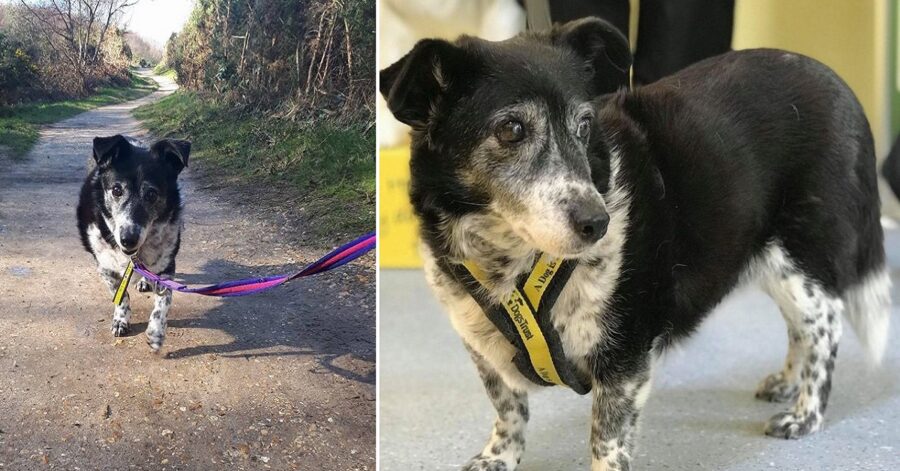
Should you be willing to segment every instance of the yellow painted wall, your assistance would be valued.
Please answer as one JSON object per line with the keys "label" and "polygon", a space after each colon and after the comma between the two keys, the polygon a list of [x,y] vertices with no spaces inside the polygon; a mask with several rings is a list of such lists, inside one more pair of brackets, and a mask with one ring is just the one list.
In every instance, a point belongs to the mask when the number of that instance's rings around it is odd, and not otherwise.
{"label": "yellow painted wall", "polygon": [[379,266],[389,268],[413,268],[421,265],[418,249],[418,226],[409,202],[409,147],[382,149],[379,153],[378,197],[379,201]]}
{"label": "yellow painted wall", "polygon": [[888,17],[888,0],[737,0],[736,4],[733,48],[738,49],[758,47],[772,47],[790,50],[816,58],[834,69],[851,87],[857,95],[865,110],[872,126],[880,156],[885,154],[890,143],[887,129],[890,101],[887,81]]}

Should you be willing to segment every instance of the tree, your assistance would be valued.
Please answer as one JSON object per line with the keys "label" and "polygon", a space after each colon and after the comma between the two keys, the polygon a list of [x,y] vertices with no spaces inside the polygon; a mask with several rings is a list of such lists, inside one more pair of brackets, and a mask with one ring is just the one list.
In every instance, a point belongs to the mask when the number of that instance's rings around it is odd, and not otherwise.
{"label": "tree", "polygon": [[143,38],[132,32],[125,32],[125,40],[130,48],[135,62],[142,62],[147,65],[151,66],[161,61],[163,56],[163,50],[159,47],[151,43]]}
{"label": "tree", "polygon": [[101,64],[106,59],[101,55],[111,27],[115,28],[117,23],[127,9],[136,4],[138,0],[19,0],[28,13],[25,18],[32,26],[43,33],[43,37],[49,47],[64,60],[68,62],[82,80],[82,89],[89,88],[88,79],[92,68]]}

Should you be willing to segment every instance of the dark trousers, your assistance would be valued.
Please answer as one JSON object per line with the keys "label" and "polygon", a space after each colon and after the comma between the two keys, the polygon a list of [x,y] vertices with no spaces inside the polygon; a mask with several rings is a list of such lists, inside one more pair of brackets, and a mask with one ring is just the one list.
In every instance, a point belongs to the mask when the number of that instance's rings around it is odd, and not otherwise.
{"label": "dark trousers", "polygon": [[[634,83],[650,83],[679,70],[699,60],[726,52],[731,49],[734,9],[734,0],[640,0],[638,34],[634,62]],[[598,16],[610,22],[627,36],[629,32],[630,5],[628,0],[549,0],[552,22],[565,22],[588,16]]]}
{"label": "dark trousers", "polygon": [[882,165],[882,174],[897,198],[900,198],[900,136],[898,136],[893,145],[889,154]]}

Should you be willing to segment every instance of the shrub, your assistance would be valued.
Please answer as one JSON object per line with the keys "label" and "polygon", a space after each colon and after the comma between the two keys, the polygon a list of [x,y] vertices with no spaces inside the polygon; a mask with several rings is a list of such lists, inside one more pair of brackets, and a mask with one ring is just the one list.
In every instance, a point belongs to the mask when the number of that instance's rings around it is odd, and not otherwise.
{"label": "shrub", "polygon": [[0,105],[9,105],[27,98],[37,80],[37,68],[33,59],[19,42],[9,39],[0,31]]}
{"label": "shrub", "polygon": [[198,0],[187,24],[181,33],[172,36],[166,46],[165,63],[176,71],[179,83],[187,89],[214,92],[232,103],[253,109],[277,111],[281,116],[332,117],[349,120],[371,120],[374,114],[374,0],[260,0],[253,2],[238,0]]}

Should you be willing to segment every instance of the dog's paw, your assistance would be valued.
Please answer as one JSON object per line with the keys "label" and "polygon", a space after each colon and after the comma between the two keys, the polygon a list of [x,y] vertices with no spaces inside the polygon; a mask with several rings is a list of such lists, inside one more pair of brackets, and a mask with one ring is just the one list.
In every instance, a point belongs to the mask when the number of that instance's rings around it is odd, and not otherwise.
{"label": "dog's paw", "polygon": [[151,292],[154,290],[154,286],[144,278],[141,278],[137,284],[137,287],[138,291],[144,293]]}
{"label": "dog's paw", "polygon": [[761,382],[755,394],[757,399],[773,402],[787,402],[796,398],[799,390],[797,384],[792,384],[785,380],[785,376],[783,372],[778,372],[767,377]]}
{"label": "dog's paw", "polygon": [[128,322],[118,319],[114,319],[112,323],[111,330],[113,337],[121,337],[127,335],[130,331]]}
{"label": "dog's paw", "polygon": [[773,437],[789,439],[796,439],[815,432],[822,426],[822,416],[815,412],[807,414],[799,414],[792,411],[788,411],[777,414],[770,419],[765,428],[765,434]]}
{"label": "dog's paw", "polygon": [[165,333],[161,331],[155,331],[148,330],[146,333],[146,339],[147,343],[150,347],[153,353],[158,353],[162,346],[164,342],[165,338]]}
{"label": "dog's paw", "polygon": [[510,468],[505,461],[492,457],[486,457],[482,455],[478,455],[473,458],[461,468],[461,471],[513,471],[514,468]]}

